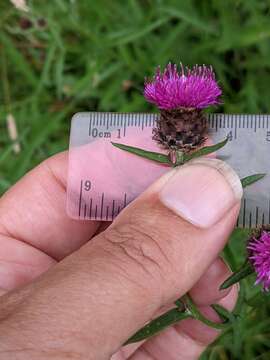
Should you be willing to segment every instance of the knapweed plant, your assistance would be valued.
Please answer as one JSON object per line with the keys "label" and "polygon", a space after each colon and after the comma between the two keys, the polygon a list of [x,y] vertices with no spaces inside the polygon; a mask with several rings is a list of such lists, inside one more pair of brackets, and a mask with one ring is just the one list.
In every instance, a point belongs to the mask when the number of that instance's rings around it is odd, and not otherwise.
{"label": "knapweed plant", "polygon": [[255,284],[255,285],[262,284],[263,291],[269,291],[270,287],[270,225],[266,225],[252,230],[250,236],[247,241],[246,248],[246,261],[240,269],[233,274],[221,285],[221,289],[225,289],[231,286],[237,282],[251,274],[255,273],[257,278]]}
{"label": "knapweed plant", "polygon": [[[139,148],[117,143],[111,143],[116,147],[147,159],[161,163],[162,165],[174,167],[179,166],[196,157],[207,155],[216,151],[226,145],[227,139],[217,144],[210,146],[204,146],[208,136],[208,121],[204,112],[205,108],[220,104],[222,91],[217,81],[213,69],[204,65],[190,68],[169,63],[163,72],[158,68],[153,78],[145,80],[144,96],[147,101],[156,105],[160,112],[160,116],[156,119],[156,125],[153,129],[153,140],[163,149],[162,153],[148,151]],[[223,329],[230,326],[235,316],[219,305],[213,304],[213,308],[220,317],[221,322],[217,323],[205,318],[198,310],[187,293],[185,296],[177,300],[173,308],[150,322],[130,338],[126,344],[139,341],[154,335],[173,324],[187,318],[194,318],[214,328]],[[265,290],[270,289],[270,228],[265,227],[254,232],[247,244],[247,260],[242,267],[221,285],[221,289],[227,288],[253,272],[257,272],[257,283],[262,283]],[[243,188],[261,179],[266,174],[255,174],[241,180]]]}

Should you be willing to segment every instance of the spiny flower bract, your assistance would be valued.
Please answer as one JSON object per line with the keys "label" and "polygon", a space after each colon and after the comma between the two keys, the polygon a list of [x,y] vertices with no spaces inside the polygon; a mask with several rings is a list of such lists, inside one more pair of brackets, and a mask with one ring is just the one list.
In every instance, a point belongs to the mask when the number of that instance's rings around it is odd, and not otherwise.
{"label": "spiny flower bract", "polygon": [[187,67],[184,68],[182,63],[179,72],[176,64],[169,63],[162,74],[159,66],[152,80],[145,82],[144,95],[147,101],[155,104],[159,109],[170,110],[181,108],[191,108],[202,109],[209,106],[219,104],[219,98],[222,92],[215,78],[215,74],[212,67],[194,65],[191,69]]}
{"label": "spiny flower bract", "polygon": [[257,274],[256,284],[262,283],[264,291],[268,291],[270,287],[270,231],[262,231],[258,237],[252,237],[249,242],[247,247],[249,254],[249,260],[253,266]]}

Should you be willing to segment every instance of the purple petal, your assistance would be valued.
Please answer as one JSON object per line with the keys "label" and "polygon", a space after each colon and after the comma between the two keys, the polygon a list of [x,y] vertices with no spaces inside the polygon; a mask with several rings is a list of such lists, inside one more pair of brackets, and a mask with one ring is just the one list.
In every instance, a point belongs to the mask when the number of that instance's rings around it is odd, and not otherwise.
{"label": "purple petal", "polygon": [[188,67],[184,68],[182,64],[179,72],[177,68],[177,65],[169,63],[162,73],[159,66],[152,81],[146,81],[145,84],[144,95],[146,100],[154,104],[161,109],[171,110],[176,109],[181,107],[202,109],[211,105],[215,105],[220,103],[219,98],[221,96],[222,92],[215,79],[215,74],[212,67],[202,66],[195,65],[191,70]]}
{"label": "purple petal", "polygon": [[247,247],[249,254],[249,259],[255,270],[257,274],[256,284],[261,283],[265,291],[268,291],[270,287],[270,232],[263,231],[258,238],[252,238],[249,243]]}

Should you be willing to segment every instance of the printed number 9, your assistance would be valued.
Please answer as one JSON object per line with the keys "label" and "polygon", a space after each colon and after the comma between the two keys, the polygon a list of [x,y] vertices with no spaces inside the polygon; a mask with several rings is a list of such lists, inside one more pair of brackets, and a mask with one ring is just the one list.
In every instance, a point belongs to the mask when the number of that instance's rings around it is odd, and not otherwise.
{"label": "printed number 9", "polygon": [[84,189],[85,191],[89,191],[91,188],[91,181],[90,180],[86,180],[84,183]]}

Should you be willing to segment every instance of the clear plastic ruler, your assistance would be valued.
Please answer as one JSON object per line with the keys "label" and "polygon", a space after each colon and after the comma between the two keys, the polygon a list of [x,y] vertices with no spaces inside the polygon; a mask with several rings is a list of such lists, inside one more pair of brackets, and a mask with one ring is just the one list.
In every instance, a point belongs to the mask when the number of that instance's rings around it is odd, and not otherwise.
{"label": "clear plastic ruler", "polygon": [[[73,116],[72,120],[70,138],[68,179],[67,192],[67,214],[74,219],[112,221],[123,209],[152,183],[163,174],[171,170],[168,166],[152,162],[114,147],[111,142],[116,142],[152,151],[163,152],[152,139],[152,130],[158,115],[146,113],[125,113],[91,112],[87,113],[79,113]],[[229,141],[225,147],[218,151],[217,157],[229,163],[235,170],[241,178],[256,173],[267,173],[263,179],[245,189],[241,210],[238,221],[238,227],[251,227],[270,223],[270,115],[257,115],[209,114],[209,137],[214,144],[229,136]]]}

